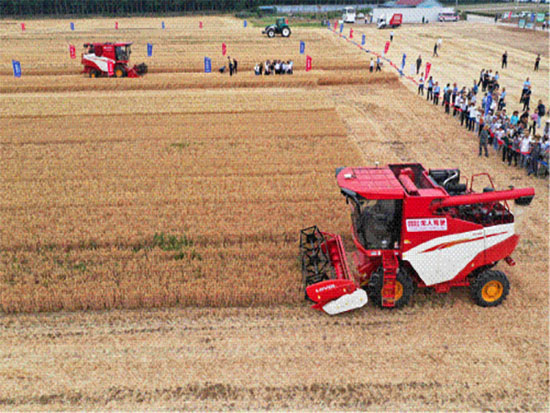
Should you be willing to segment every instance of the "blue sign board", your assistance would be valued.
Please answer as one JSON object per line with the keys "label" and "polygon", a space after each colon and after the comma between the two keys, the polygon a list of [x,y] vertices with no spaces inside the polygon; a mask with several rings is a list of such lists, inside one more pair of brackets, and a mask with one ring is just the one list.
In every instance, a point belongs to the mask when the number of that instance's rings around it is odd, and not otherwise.
{"label": "blue sign board", "polygon": [[207,57],[205,57],[204,60],[204,69],[205,73],[211,73],[212,68],[211,63],[211,59]]}
{"label": "blue sign board", "polygon": [[300,54],[304,54],[305,50],[305,42],[301,41],[300,44]]}
{"label": "blue sign board", "polygon": [[361,45],[365,45],[366,40],[366,36],[364,33],[362,36],[362,40]]}
{"label": "blue sign board", "polygon": [[74,31],[75,30],[75,26],[73,21],[72,23],[71,21],[70,26],[71,31]]}
{"label": "blue sign board", "polygon": [[21,77],[21,65],[19,61],[13,60],[12,59],[13,72],[15,77]]}
{"label": "blue sign board", "polygon": [[245,27],[246,29],[247,25],[247,20],[244,20],[243,23],[243,27]]}
{"label": "blue sign board", "polygon": [[163,20],[161,24],[162,29],[165,29],[165,23]]}
{"label": "blue sign board", "polygon": [[152,56],[153,52],[153,44],[149,43],[147,43],[147,56],[150,57]]}
{"label": "blue sign board", "polygon": [[344,25],[342,22],[340,25],[340,33],[344,32],[343,31]]}

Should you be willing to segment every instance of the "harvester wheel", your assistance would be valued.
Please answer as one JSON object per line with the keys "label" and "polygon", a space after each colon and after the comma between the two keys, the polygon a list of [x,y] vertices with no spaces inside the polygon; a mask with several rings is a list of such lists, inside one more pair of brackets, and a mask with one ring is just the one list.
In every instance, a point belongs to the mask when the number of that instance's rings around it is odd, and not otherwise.
{"label": "harvester wheel", "polygon": [[267,31],[267,35],[269,38],[273,38],[275,35],[275,31],[274,29],[270,29]]}
{"label": "harvester wheel", "polygon": [[480,306],[485,307],[492,307],[500,305],[505,299],[509,292],[510,288],[509,282],[505,274],[502,271],[488,270],[479,274],[471,284],[470,287],[473,300]]}
{"label": "harvester wheel", "polygon": [[126,72],[125,68],[121,65],[117,65],[114,69],[114,73],[115,77],[119,78],[124,77],[126,76]]}
{"label": "harvester wheel", "polygon": [[[412,297],[414,290],[414,285],[412,279],[404,269],[400,268],[399,269],[396,276],[396,285],[395,294],[396,300],[393,308],[400,308],[408,304]],[[382,307],[382,297],[383,277],[384,271],[381,265],[371,276],[367,286],[366,290],[371,301],[377,306]]]}
{"label": "harvester wheel", "polygon": [[286,27],[284,27],[281,32],[283,38],[284,37],[289,37],[291,33],[290,28]]}

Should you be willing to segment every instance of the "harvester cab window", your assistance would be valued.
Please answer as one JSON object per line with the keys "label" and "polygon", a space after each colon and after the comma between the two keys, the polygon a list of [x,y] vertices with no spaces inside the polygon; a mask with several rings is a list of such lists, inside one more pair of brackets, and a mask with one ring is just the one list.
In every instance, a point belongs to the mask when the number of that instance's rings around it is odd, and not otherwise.
{"label": "harvester cab window", "polygon": [[129,60],[130,51],[130,47],[128,46],[116,46],[115,48],[115,52],[116,60],[125,61]]}
{"label": "harvester cab window", "polygon": [[356,204],[352,213],[352,220],[358,240],[365,249],[394,249],[399,247],[401,227],[402,200],[372,200],[362,199]]}
{"label": "harvester cab window", "polygon": [[93,54],[95,53],[94,46],[95,45],[89,45],[87,52],[89,54]]}

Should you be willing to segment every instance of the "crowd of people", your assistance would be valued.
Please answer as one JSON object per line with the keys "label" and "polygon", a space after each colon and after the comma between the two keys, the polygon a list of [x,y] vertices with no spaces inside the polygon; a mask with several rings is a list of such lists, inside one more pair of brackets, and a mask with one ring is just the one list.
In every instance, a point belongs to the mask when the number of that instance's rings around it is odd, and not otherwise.
{"label": "crowd of people", "polygon": [[[488,146],[493,146],[496,152],[501,154],[503,162],[527,169],[527,174],[547,177],[549,173],[548,165],[550,145],[549,133],[550,123],[548,109],[540,99],[531,112],[531,83],[528,77],[524,82],[520,101],[523,105],[522,113],[515,111],[509,116],[506,107],[507,88],[501,88],[499,83],[500,75],[498,71],[481,69],[479,79],[474,79],[472,86],[459,88],[455,82],[452,86],[449,82],[443,87],[430,76],[426,80],[422,72],[418,84],[418,94],[423,96],[426,89],[426,99],[436,105],[440,104],[444,107],[445,113],[457,118],[463,126],[470,131],[477,132],[479,139],[479,156],[489,156]],[[507,60],[503,55],[503,67]]]}
{"label": "crowd of people", "polygon": [[[236,74],[238,69],[238,62],[235,58],[233,59],[232,60],[230,56],[228,56],[228,61],[227,68],[228,66],[230,76],[233,76],[233,74]],[[224,64],[219,70],[220,73],[224,73],[226,69],[226,67]]]}
{"label": "crowd of people", "polygon": [[291,60],[286,61],[278,60],[274,60],[272,61],[268,60],[263,63],[255,64],[254,71],[255,75],[272,75],[289,74],[293,74],[293,61]]}

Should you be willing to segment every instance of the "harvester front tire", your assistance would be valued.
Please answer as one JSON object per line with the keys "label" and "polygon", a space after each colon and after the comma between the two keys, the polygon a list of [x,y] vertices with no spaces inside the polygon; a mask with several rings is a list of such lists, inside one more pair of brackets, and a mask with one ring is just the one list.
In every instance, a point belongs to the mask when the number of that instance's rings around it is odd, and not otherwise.
{"label": "harvester front tire", "polygon": [[96,78],[100,76],[100,72],[99,71],[95,69],[91,69],[89,72],[89,77],[92,78]]}
{"label": "harvester front tire", "polygon": [[283,38],[284,37],[289,37],[291,33],[290,28],[286,27],[284,28],[283,28],[281,32]]}
{"label": "harvester front tire", "polygon": [[[410,302],[414,291],[414,284],[411,278],[405,270],[399,267],[396,277],[396,300],[393,308],[402,308]],[[368,283],[366,290],[371,301],[377,306],[382,308],[382,298],[383,276],[384,271],[381,265],[372,275]]]}
{"label": "harvester front tire", "polygon": [[500,305],[506,298],[510,289],[510,285],[506,276],[503,272],[494,270],[486,270],[477,276],[471,284],[470,287],[473,300],[478,305],[484,307],[494,307]]}
{"label": "harvester front tire", "polygon": [[270,39],[271,38],[275,37],[275,30],[271,29],[267,31],[267,35]]}
{"label": "harvester front tire", "polygon": [[114,76],[118,78],[121,78],[126,76],[126,71],[124,67],[120,65],[116,65],[114,69]]}

